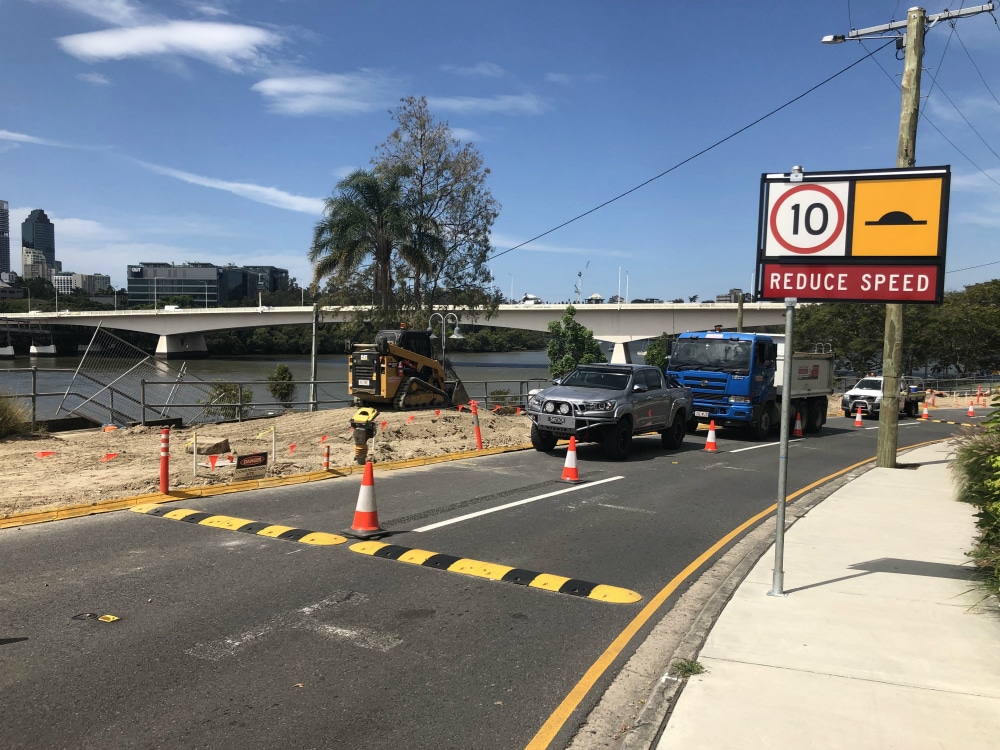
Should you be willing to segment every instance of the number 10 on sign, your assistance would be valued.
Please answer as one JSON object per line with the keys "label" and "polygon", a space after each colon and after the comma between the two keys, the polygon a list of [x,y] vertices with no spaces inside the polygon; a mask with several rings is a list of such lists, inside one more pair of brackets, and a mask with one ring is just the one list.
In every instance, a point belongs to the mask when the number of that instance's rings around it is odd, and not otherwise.
{"label": "number 10 on sign", "polygon": [[847,253],[847,208],[851,186],[848,182],[771,184],[768,195],[768,216],[764,252],[765,257],[795,256],[800,257],[845,257]]}

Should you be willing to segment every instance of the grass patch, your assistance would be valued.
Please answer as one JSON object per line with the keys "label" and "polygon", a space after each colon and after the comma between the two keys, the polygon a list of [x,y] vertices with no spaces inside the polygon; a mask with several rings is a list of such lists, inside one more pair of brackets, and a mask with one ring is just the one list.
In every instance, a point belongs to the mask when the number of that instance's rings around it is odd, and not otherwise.
{"label": "grass patch", "polygon": [[698,661],[693,659],[683,659],[676,662],[672,665],[674,670],[679,677],[684,678],[705,673],[709,670]]}
{"label": "grass patch", "polygon": [[0,392],[0,437],[29,434],[31,430],[30,418],[26,409],[14,399]]}

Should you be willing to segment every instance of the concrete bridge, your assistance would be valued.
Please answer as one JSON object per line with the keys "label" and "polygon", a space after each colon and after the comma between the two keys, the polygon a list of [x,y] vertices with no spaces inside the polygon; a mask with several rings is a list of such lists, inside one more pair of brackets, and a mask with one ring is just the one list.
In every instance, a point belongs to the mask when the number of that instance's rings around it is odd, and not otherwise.
{"label": "concrete bridge", "polygon": [[[208,353],[203,333],[209,331],[267,326],[312,324],[314,315],[313,306],[295,307],[191,308],[174,310],[135,310],[4,314],[10,320],[31,321],[48,325],[71,325],[135,331],[159,335],[156,356],[168,358],[204,356]],[[693,330],[706,330],[719,323],[731,331],[736,328],[739,304],[735,303],[661,303],[651,304],[575,304],[575,320],[593,332],[596,339],[615,344],[614,361],[631,361],[630,342]],[[473,313],[464,308],[438,307],[435,312],[456,314],[462,323],[547,332],[549,322],[561,320],[566,304],[540,304],[535,305],[501,305],[496,314],[489,318],[483,312]],[[784,303],[743,303],[743,329],[784,323]],[[319,307],[315,314],[319,323],[345,322],[372,309],[368,307]]]}

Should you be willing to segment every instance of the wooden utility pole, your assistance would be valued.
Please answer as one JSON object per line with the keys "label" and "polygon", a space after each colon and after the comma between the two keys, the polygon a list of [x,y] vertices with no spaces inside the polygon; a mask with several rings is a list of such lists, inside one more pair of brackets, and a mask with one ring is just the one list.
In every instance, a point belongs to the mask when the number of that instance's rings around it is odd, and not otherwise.
{"label": "wooden utility pole", "polygon": [[[891,303],[886,305],[883,358],[883,389],[878,430],[876,466],[895,469],[898,438],[899,405],[903,330],[903,304]],[[916,7],[908,9],[905,41],[904,68],[901,87],[902,95],[896,166],[901,168],[915,166],[916,135],[919,111],[921,72],[924,44],[926,13],[923,8]]]}

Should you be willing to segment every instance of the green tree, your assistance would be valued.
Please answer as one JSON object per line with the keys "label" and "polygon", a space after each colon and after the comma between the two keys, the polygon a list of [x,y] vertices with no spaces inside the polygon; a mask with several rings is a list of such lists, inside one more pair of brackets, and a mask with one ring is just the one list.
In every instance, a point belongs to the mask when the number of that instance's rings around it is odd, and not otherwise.
{"label": "green tree", "polygon": [[838,358],[850,361],[856,372],[879,369],[883,351],[885,310],[885,305],[839,302],[800,306],[796,310],[795,316],[794,347],[798,350],[810,350],[816,343],[831,344]]}
{"label": "green tree", "polygon": [[675,337],[665,332],[648,344],[644,358],[644,364],[653,365],[661,369],[665,369],[672,345]]}
{"label": "green tree", "polygon": [[600,344],[593,336],[592,331],[575,321],[575,308],[571,305],[566,308],[561,321],[553,321],[549,323],[548,329],[551,337],[547,347],[550,374],[555,378],[562,377],[578,364],[600,363],[607,362]]}
{"label": "green tree", "polygon": [[267,377],[269,383],[267,387],[270,394],[287,408],[289,408],[294,400],[296,387],[291,369],[284,363],[278,363],[275,368]]}
{"label": "green tree", "polygon": [[[984,370],[993,371],[1000,368],[1000,279],[968,286],[963,291],[946,293],[943,304],[935,309],[932,324],[918,333],[930,339],[928,359],[936,364],[939,370],[949,366],[962,373]],[[912,330],[912,326],[903,330],[908,333]]]}
{"label": "green tree", "polygon": [[411,219],[408,236],[399,257],[407,264],[411,285],[407,290],[415,307],[445,303],[487,306],[493,297],[491,281],[486,263],[490,253],[490,230],[501,208],[485,185],[491,170],[484,167],[482,157],[470,142],[463,144],[454,137],[447,121],[435,121],[424,97],[405,97],[391,115],[398,126],[378,148],[373,162],[376,173],[383,175],[400,174],[404,199]]}
{"label": "green tree", "polygon": [[[1000,366],[1000,279],[966,287],[963,291],[946,292],[942,305],[905,305],[901,364],[903,372],[917,371],[928,366],[934,373],[953,368],[960,373],[997,370]],[[802,306],[797,309],[795,328],[796,349],[810,348],[815,343],[831,343],[838,358],[849,360],[856,371],[880,370],[884,336],[885,308],[882,304],[833,302]]]}
{"label": "green tree", "polygon": [[207,405],[206,414],[219,417],[223,419],[241,419],[249,415],[252,408],[253,396],[253,390],[249,387],[245,387],[232,383],[215,383],[207,398],[201,402]]}
{"label": "green tree", "polygon": [[338,193],[326,199],[323,218],[316,224],[308,258],[314,265],[314,284],[330,276],[331,281],[342,283],[367,266],[371,268],[374,294],[373,303],[380,308],[384,316],[391,317],[395,307],[392,276],[393,260],[400,247],[409,238],[411,219],[403,201],[400,171],[391,170],[378,174],[372,171],[357,170],[336,185]]}

